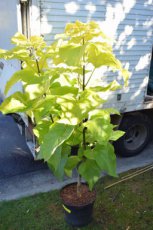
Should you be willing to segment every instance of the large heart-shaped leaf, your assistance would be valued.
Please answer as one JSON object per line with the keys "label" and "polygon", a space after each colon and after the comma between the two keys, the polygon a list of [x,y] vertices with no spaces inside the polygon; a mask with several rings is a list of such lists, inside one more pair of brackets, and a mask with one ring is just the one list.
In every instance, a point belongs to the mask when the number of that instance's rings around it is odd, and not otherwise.
{"label": "large heart-shaped leaf", "polygon": [[100,177],[100,175],[101,171],[99,167],[95,161],[96,160],[92,160],[88,159],[87,160],[81,163],[78,170],[81,176],[86,180],[89,185],[90,190],[92,190],[93,186],[98,180]]}
{"label": "large heart-shaped leaf", "polygon": [[49,131],[45,136],[43,140],[43,142],[40,149],[40,152],[45,161],[49,160],[49,158],[53,155],[56,150],[63,142],[69,138],[73,131],[74,127],[72,125],[68,125],[61,123],[54,123],[49,130]]}

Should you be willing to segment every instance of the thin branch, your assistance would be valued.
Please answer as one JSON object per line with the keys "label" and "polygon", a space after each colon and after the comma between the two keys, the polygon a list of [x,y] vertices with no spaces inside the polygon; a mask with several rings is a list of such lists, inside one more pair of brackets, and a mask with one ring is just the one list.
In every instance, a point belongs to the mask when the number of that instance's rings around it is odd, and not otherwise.
{"label": "thin branch", "polygon": [[137,173],[143,172],[145,170],[153,166],[153,164],[146,166],[145,167],[135,171],[135,172],[129,174],[122,177],[121,179],[123,179],[127,178],[131,176],[137,175]]}
{"label": "thin branch", "polygon": [[[81,194],[81,176],[78,171],[78,170],[80,163],[77,165],[78,178],[77,183],[77,196],[79,196],[80,198]],[[83,63],[83,72],[82,74],[83,76],[82,89],[84,92],[85,88],[85,64]],[[85,151],[86,148],[86,139],[85,135],[86,127],[84,127],[83,130],[82,134],[83,136],[83,147]],[[83,54],[83,62],[84,62],[85,58]],[[83,46],[84,44],[84,37],[83,39]],[[79,74],[78,76],[78,83],[79,81]]]}
{"label": "thin branch", "polygon": [[142,171],[141,169],[139,173],[139,169],[138,172],[133,173],[135,174],[130,174],[130,175],[120,180],[109,185],[104,188],[104,190],[108,189],[120,183],[128,180],[134,178],[134,177],[142,174],[153,169],[153,165],[150,165],[150,167],[145,167]]}

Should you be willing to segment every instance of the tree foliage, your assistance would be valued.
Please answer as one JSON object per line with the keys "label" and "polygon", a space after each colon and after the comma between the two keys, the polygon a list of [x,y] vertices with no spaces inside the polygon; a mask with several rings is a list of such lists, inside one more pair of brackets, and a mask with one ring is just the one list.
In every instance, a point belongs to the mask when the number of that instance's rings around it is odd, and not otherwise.
{"label": "tree foliage", "polygon": [[[105,102],[99,93],[104,92],[113,91],[121,87],[119,83],[113,80],[109,85],[100,86],[95,82],[94,86],[90,85],[91,78],[94,78],[93,73],[97,68],[104,66],[110,67],[111,71],[121,71],[126,86],[128,81],[128,71],[122,68],[121,62],[117,59],[113,53],[109,38],[102,32],[99,26],[96,22],[83,23],[77,20],[75,23],[68,23],[63,34],[57,35],[55,42],[50,45],[46,44],[42,37],[34,36],[28,39],[20,33],[16,33],[12,39],[12,43],[15,44],[14,48],[8,51],[4,50],[0,50],[0,58],[11,59],[19,59],[22,63],[22,69],[14,74],[6,84],[5,93],[7,94],[11,87],[16,83],[20,81],[23,85],[23,93],[17,92],[6,98],[6,100],[1,104],[0,109],[4,114],[16,112],[25,112],[30,118],[34,125],[34,132],[38,140],[40,147],[40,151],[38,157],[45,160],[56,176],[61,178],[65,174],[71,177],[73,168],[77,168],[79,174],[88,182],[90,189],[92,189],[95,182],[100,178],[102,170],[112,176],[116,176],[116,159],[113,146],[110,142],[116,140],[122,136],[124,132],[118,131],[114,131],[114,127],[111,123],[110,118],[110,114],[120,114],[114,109],[98,109],[98,107],[103,105]],[[70,147],[78,145],[78,155],[72,156]]]}

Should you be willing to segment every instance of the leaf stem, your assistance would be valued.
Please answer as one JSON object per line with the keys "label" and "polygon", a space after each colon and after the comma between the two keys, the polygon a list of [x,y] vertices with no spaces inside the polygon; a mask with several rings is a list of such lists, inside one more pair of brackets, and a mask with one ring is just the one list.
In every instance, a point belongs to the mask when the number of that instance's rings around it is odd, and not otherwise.
{"label": "leaf stem", "polygon": [[94,68],[87,82],[86,81],[85,87],[86,87],[91,79],[92,76],[95,70],[95,68]]}
{"label": "leaf stem", "polygon": [[78,83],[78,87],[80,90],[81,86],[80,77],[78,73],[78,79],[77,77]]}
{"label": "leaf stem", "polygon": [[[83,92],[85,89],[85,66],[84,62],[85,60],[85,56],[83,54],[83,82],[82,86]],[[84,37],[83,39],[83,47],[84,45]]]}
{"label": "leaf stem", "polygon": [[50,114],[50,117],[53,124],[54,122],[54,120],[52,114]]}
{"label": "leaf stem", "polygon": [[40,73],[39,63],[37,59],[38,58],[35,58],[37,67],[38,73],[39,75]]}
{"label": "leaf stem", "polygon": [[85,65],[83,65],[83,83],[82,88],[84,92],[85,89]]}
{"label": "leaf stem", "polygon": [[86,137],[85,133],[86,131],[86,127],[84,127],[83,130],[83,149],[86,150]]}

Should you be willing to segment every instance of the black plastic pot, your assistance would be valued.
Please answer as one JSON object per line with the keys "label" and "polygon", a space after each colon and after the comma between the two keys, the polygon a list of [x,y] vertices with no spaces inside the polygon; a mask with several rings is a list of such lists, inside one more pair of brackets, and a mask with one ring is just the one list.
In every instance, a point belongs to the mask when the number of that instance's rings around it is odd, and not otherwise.
{"label": "black plastic pot", "polygon": [[[63,206],[65,217],[66,222],[70,225],[74,227],[83,227],[87,225],[92,221],[93,215],[93,208],[95,200],[93,202],[86,205],[78,206],[69,205],[63,202]],[[66,186],[63,188],[64,189]],[[69,186],[68,184],[67,186]]]}

